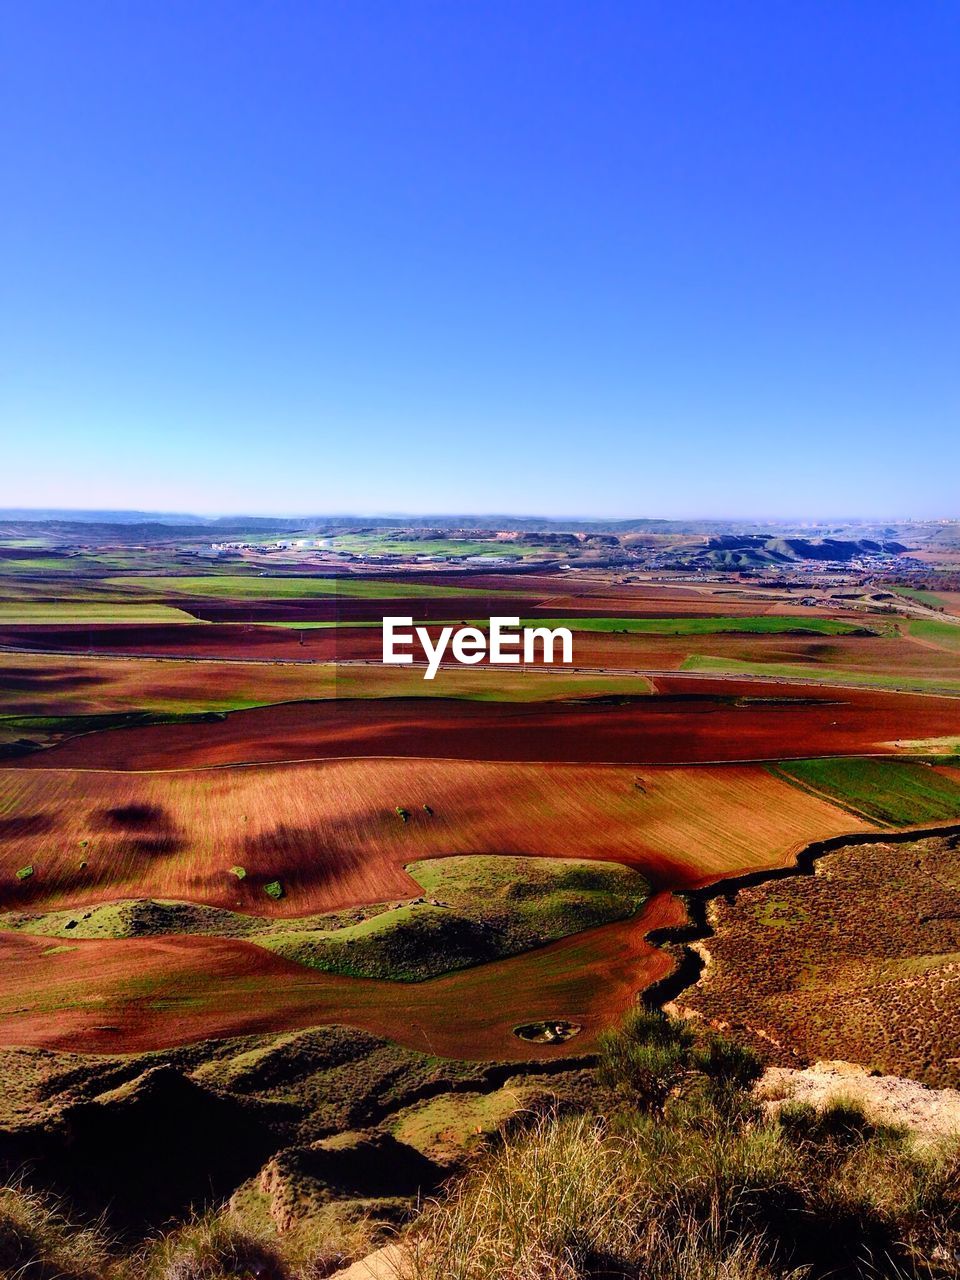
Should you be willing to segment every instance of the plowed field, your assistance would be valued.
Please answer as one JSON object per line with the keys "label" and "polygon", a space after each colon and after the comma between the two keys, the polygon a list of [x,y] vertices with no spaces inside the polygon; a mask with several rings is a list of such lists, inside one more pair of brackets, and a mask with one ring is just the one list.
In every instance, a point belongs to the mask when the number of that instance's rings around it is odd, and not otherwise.
{"label": "plowed field", "polygon": [[118,729],[86,735],[20,759],[24,769],[83,768],[154,770],[361,756],[393,756],[515,761],[679,763],[746,760],[891,751],[896,740],[960,735],[960,700],[885,692],[663,677],[657,681],[661,696],[592,703],[478,703],[431,698],[295,703],[237,712],[214,722]]}

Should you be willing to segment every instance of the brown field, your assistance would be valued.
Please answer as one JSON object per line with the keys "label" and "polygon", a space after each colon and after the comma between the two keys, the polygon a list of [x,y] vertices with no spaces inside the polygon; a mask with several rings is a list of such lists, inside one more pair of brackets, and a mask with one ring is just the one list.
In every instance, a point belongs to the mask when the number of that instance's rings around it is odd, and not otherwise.
{"label": "brown field", "polygon": [[731,905],[717,901],[710,910],[716,934],[703,943],[711,958],[698,985],[680,995],[680,1003],[749,1040],[765,1059],[787,1067],[840,1058],[883,1072],[911,1076],[935,1086],[960,1087],[960,918],[956,898],[960,885],[960,839],[954,836],[900,844],[880,842],[842,848],[819,859],[814,876],[799,876],[742,890]]}
{"label": "brown field", "polygon": [[[842,636],[731,634],[681,635],[636,635],[578,632],[573,646],[577,668],[621,670],[676,670],[693,654],[783,666],[816,666],[830,672],[960,680],[960,655],[904,635]],[[0,647],[37,653],[73,654],[94,662],[99,655],[148,656],[182,660],[227,659],[231,661],[317,663],[363,661],[380,665],[382,641],[379,627],[298,628],[258,625],[185,623],[177,625],[141,625],[114,624],[94,626],[40,625],[0,628]],[[438,685],[453,667],[444,667],[434,684]],[[725,603],[711,612],[727,612]]]}
{"label": "brown field", "polygon": [[589,1050],[598,1032],[618,1019],[634,1001],[636,991],[663,976],[671,966],[670,958],[644,940],[648,930],[679,921],[680,904],[668,894],[660,894],[634,919],[577,934],[536,951],[413,985],[326,975],[283,960],[250,943],[207,937],[180,937],[68,944],[15,934],[0,934],[0,1045],[27,1046],[81,1053],[118,1053],[171,1047],[203,1039],[338,1023],[365,1028],[422,1052],[464,1059],[516,1060],[569,1054],[571,1045],[531,1045],[513,1036],[511,1028],[526,1021],[564,1017],[584,1027],[575,1047]]}
{"label": "brown field", "polygon": [[31,716],[111,713],[145,709],[164,711],[189,711],[249,706],[336,696],[336,668],[329,664],[223,663],[130,657],[114,659],[76,657],[64,658],[38,654],[0,653],[0,714]]}
{"label": "brown field", "polygon": [[755,681],[658,676],[658,696],[593,703],[494,703],[408,698],[292,703],[236,712],[218,721],[119,729],[87,734],[17,760],[22,769],[74,768],[152,770],[366,756],[444,757],[453,759],[598,763],[694,763],[893,751],[895,740],[951,736],[960,733],[960,700],[866,689],[824,689],[814,686],[759,683]]}
{"label": "brown field", "polygon": [[517,669],[489,667],[448,667],[436,681],[424,682],[422,669],[365,664],[281,663],[226,662],[130,657],[103,659],[0,652],[0,716],[71,716],[149,710],[172,712],[220,710],[282,702],[332,698],[448,697],[527,701],[648,693],[652,687],[643,676],[580,673],[561,668],[542,668],[535,678]]}
{"label": "brown field", "polygon": [[409,616],[421,621],[455,621],[492,616],[522,616],[537,607],[539,596],[509,597],[477,596],[389,598],[334,596],[325,598],[234,601],[220,599],[184,601],[183,597],[177,597],[177,607],[201,620],[219,623],[240,623],[251,624],[270,621],[299,622],[369,621],[380,622],[384,616]]}
{"label": "brown field", "polygon": [[337,653],[336,629],[297,630],[270,626],[216,625],[188,622],[175,625],[135,625],[127,624],[71,625],[67,624],[0,626],[0,648],[37,652],[87,655],[110,654],[191,658],[214,658],[258,660],[333,661]]}
{"label": "brown field", "polygon": [[[684,887],[784,863],[810,841],[864,828],[865,823],[755,766],[642,770],[620,768],[514,765],[424,759],[412,771],[407,761],[386,759],[158,774],[0,769],[0,908],[35,911],[134,897],[190,900],[262,915],[294,917],[356,904],[416,896],[419,889],[402,868],[413,860],[455,854],[502,854],[614,859],[637,868],[658,888]],[[286,895],[277,902],[265,895],[263,885],[279,878]],[[234,864],[247,869],[244,881],[229,873]],[[399,804],[411,812],[406,824],[394,812]],[[16,870],[30,865],[34,875],[16,880]]]}

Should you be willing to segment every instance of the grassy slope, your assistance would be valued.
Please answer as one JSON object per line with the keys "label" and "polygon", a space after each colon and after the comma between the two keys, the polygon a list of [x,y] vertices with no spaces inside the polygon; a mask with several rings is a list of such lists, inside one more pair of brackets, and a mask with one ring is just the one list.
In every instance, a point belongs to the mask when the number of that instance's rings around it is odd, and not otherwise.
{"label": "grassy slope", "polygon": [[929,619],[911,621],[909,625],[909,633],[911,637],[931,643],[937,647],[952,652],[960,652],[960,625]]}
{"label": "grassy slope", "polygon": [[895,594],[914,600],[931,608],[943,608],[946,602],[939,596],[932,592],[907,587],[895,586],[892,589]]}
{"label": "grassy slope", "polygon": [[402,906],[326,935],[288,930],[255,939],[284,957],[326,971],[358,976],[417,981],[455,969],[508,956],[635,913],[648,897],[648,885],[638,873],[616,863],[500,857],[458,857],[413,863],[408,870],[431,901]]}
{"label": "grassy slope", "polygon": [[852,759],[817,759],[785,763],[774,767],[775,774],[818,794],[825,795],[852,812],[872,820],[896,826],[907,826],[960,820],[960,787],[927,766],[908,761],[856,758]]}
{"label": "grassy slope", "polygon": [[648,885],[638,873],[617,863],[527,858],[467,857],[421,861],[407,868],[427,896],[445,905],[421,901],[390,908],[375,905],[365,919],[354,921],[357,912],[279,921],[186,903],[125,900],[87,909],[36,914],[6,914],[1,926],[31,935],[74,940],[107,939],[183,934],[246,938],[288,959],[330,973],[408,981],[420,980],[474,964],[505,957],[635,913],[648,898]]}

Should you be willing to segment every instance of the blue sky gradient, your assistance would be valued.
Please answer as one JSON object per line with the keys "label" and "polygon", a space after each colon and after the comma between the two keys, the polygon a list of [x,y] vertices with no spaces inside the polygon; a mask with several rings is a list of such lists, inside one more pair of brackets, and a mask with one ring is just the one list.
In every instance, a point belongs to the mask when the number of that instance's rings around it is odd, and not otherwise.
{"label": "blue sky gradient", "polygon": [[207,512],[502,512],[623,516],[960,516],[960,7],[931,0],[809,3],[568,0],[453,3],[267,0],[9,0],[0,10],[3,306],[0,310],[0,505],[103,506]]}

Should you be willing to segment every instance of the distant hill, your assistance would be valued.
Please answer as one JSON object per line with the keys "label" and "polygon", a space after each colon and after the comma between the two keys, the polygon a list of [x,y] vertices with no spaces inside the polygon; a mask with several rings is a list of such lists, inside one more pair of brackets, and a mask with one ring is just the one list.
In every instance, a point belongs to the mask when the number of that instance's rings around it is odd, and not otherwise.
{"label": "distant hill", "polygon": [[744,568],[784,565],[805,560],[845,563],[866,555],[901,555],[909,549],[897,541],[877,541],[870,539],[847,540],[832,538],[814,539],[783,537],[768,537],[762,535],[723,535],[709,538],[705,546],[691,548],[677,552],[677,559],[689,567]]}

